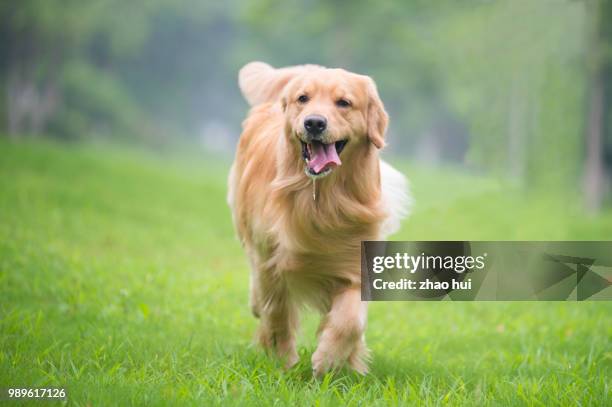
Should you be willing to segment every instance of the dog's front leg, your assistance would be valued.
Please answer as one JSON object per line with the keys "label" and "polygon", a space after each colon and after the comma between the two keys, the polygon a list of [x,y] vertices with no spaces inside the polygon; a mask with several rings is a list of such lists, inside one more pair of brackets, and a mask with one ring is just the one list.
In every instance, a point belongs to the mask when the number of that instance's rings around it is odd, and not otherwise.
{"label": "dog's front leg", "polygon": [[299,359],[296,349],[296,342],[295,337],[298,324],[298,314],[297,307],[289,300],[286,289],[283,285],[277,282],[271,286],[270,282],[264,282],[268,286],[260,287],[263,298],[260,309],[260,324],[258,332],[258,340],[261,346],[266,350],[274,351],[284,362],[287,369],[296,364]]}
{"label": "dog's front leg", "polygon": [[367,366],[368,352],[365,342],[364,334],[367,316],[367,303],[362,300],[359,286],[345,289],[333,297],[330,311],[324,318],[319,329],[319,344],[312,358],[313,374],[320,376],[330,369],[338,368],[347,362],[351,368],[361,374],[367,374]]}

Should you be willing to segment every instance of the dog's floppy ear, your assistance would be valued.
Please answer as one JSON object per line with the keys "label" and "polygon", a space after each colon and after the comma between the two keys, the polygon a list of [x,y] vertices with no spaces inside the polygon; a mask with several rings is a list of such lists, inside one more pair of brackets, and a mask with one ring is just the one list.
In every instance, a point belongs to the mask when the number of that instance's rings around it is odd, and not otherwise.
{"label": "dog's floppy ear", "polygon": [[368,137],[375,146],[380,149],[384,147],[385,143],[384,138],[388,125],[389,117],[380,98],[374,81],[369,77],[365,77],[368,95],[367,126]]}
{"label": "dog's floppy ear", "polygon": [[239,72],[239,86],[247,102],[252,106],[268,102],[273,102],[279,100],[283,89],[291,79],[309,70],[319,68],[315,65],[305,65],[276,69],[266,63],[260,62],[252,62],[245,65]]}

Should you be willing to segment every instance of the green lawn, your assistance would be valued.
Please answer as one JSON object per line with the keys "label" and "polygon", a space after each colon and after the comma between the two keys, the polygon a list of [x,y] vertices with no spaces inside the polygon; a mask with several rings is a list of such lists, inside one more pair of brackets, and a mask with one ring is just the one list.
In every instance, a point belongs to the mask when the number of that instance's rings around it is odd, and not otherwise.
{"label": "green lawn", "polygon": [[[225,199],[226,162],[206,156],[150,153],[99,146],[64,146],[39,142],[13,144],[2,141],[0,145],[0,386],[66,386],[70,405],[265,405],[412,404],[435,405],[610,405],[612,381],[612,303],[373,303],[371,307],[367,338],[374,355],[371,372],[366,378],[342,372],[319,381],[312,379],[309,360],[315,345],[315,316],[306,317],[300,344],[301,363],[287,373],[250,344],[256,323],[247,306],[248,269],[241,248],[234,236]],[[584,218],[575,204],[557,199],[524,199],[512,186],[450,169],[438,170],[407,166],[418,205],[396,239],[608,239],[612,237],[612,212],[597,218]]]}

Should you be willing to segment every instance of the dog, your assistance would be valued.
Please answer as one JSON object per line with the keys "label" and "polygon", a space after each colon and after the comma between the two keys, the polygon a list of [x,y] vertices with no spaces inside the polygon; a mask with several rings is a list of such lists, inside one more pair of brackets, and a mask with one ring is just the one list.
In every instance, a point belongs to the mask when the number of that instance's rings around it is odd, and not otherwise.
{"label": "dog", "polygon": [[379,158],[378,150],[384,147],[388,117],[373,80],[367,76],[315,65],[305,65],[276,69],[262,62],[250,62],[239,71],[239,87],[252,108],[245,121],[229,177],[228,200],[237,233],[251,265],[250,304],[252,312],[260,321],[256,339],[263,348],[278,355],[290,369],[299,359],[296,349],[296,334],[299,311],[305,306],[318,310],[323,315],[318,332],[318,345],[311,359],[315,377],[346,365],[358,373],[367,374],[369,354],[365,341],[367,303],[361,300],[361,241],[382,239],[398,230],[402,219],[407,215],[410,202],[407,182],[403,175]]}

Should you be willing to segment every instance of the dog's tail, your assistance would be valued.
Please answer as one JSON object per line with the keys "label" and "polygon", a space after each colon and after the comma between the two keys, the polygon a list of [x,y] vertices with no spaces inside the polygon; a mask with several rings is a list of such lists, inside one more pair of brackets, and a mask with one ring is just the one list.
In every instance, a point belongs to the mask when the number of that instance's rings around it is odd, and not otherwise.
{"label": "dog's tail", "polygon": [[413,200],[410,194],[408,182],[404,175],[387,163],[381,160],[380,162],[382,202],[388,215],[383,223],[379,234],[382,241],[390,235],[395,233],[399,230],[402,220],[408,216],[413,202]]}
{"label": "dog's tail", "polygon": [[251,106],[269,102],[274,102],[280,98],[282,91],[285,86],[291,79],[300,74],[319,67],[315,65],[305,65],[276,69],[265,63],[256,61],[246,64],[240,71],[238,76],[239,86],[244,97]]}

